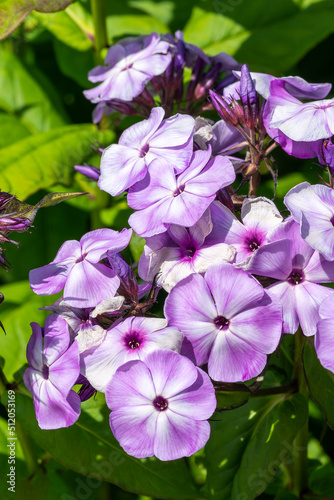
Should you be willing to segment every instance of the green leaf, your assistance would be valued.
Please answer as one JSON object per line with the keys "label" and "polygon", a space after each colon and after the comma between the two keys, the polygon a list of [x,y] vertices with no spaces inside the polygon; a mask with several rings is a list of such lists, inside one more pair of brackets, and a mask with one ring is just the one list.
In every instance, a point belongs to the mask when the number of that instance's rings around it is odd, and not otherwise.
{"label": "green leaf", "polygon": [[49,31],[59,40],[78,51],[84,51],[92,48],[92,41],[94,38],[94,29],[91,14],[85,10],[83,6],[78,3],[71,5],[64,11],[58,12],[51,14],[46,14],[34,13],[33,16]]}
{"label": "green leaf", "polygon": [[93,85],[88,80],[88,73],[96,64],[92,50],[78,51],[68,46],[56,39],[55,39],[53,44],[56,58],[59,68],[63,74],[77,82],[82,88],[87,89]]}
{"label": "green leaf", "polygon": [[334,497],[334,465],[332,462],[325,465],[319,467],[312,471],[310,475],[309,483],[310,490],[319,495],[323,495],[327,497]]}
{"label": "green leaf", "polygon": [[308,410],[306,401],[301,395],[297,394],[287,400],[285,395],[253,398],[249,400],[247,404],[232,411],[224,412],[221,416],[221,422],[212,422],[212,435],[206,447],[209,498],[223,500],[252,500],[262,493],[273,478],[280,464],[288,459],[291,452],[293,440],[306,420]]}
{"label": "green leaf", "polygon": [[261,71],[279,75],[286,71],[294,65],[311,49],[334,31],[334,5],[332,0],[326,0],[302,2],[292,2],[288,0],[274,0],[269,3],[265,0],[253,0],[250,8],[248,2],[240,2],[236,8],[232,3],[221,0],[215,0],[214,5],[215,12],[208,12],[196,6],[189,21],[184,30],[185,41],[199,45],[208,55],[214,55],[222,52],[226,52],[234,56],[239,62],[249,64],[252,71]]}
{"label": "green leaf", "polygon": [[142,11],[168,25],[172,19],[175,7],[175,3],[168,1],[163,1],[158,3],[150,0],[129,0],[128,5]]}
{"label": "green leaf", "polygon": [[127,490],[157,498],[181,498],[190,499],[199,497],[184,459],[168,462],[162,462],[153,457],[146,459],[136,459],[126,454],[112,435],[109,425],[109,411],[104,401],[103,394],[82,404],[82,412],[78,422],[71,427],[57,430],[43,431],[38,427],[34,412],[32,399],[17,393],[16,400],[16,414],[22,425],[38,444],[48,452],[56,460],[66,467],[83,474],[116,484]]}
{"label": "green leaf", "polygon": [[30,12],[34,10],[41,12],[56,12],[64,9],[71,4],[72,0],[2,0],[0,8],[0,40],[4,39],[20,25]]}
{"label": "green leaf", "polygon": [[169,28],[163,23],[154,17],[141,15],[115,15],[111,16],[108,16],[106,21],[107,25],[107,31],[109,39],[109,43],[113,43],[113,39],[127,35],[145,35],[153,33],[151,32],[156,32],[160,34],[169,32]]}
{"label": "green leaf", "polygon": [[6,335],[0,331],[0,352],[4,354],[5,360],[4,373],[8,380],[11,381],[15,372],[19,370],[26,361],[26,346],[31,334],[30,322],[34,321],[42,324],[46,316],[46,312],[37,309],[50,304],[50,297],[44,297],[36,295],[30,288],[29,282],[25,281],[1,286],[1,290],[5,298],[4,302],[1,305],[1,320],[6,330]]}
{"label": "green leaf", "polygon": [[47,188],[57,183],[69,184],[74,171],[73,166],[77,164],[81,164],[90,156],[92,151],[90,145],[96,140],[106,145],[111,143],[114,137],[111,131],[99,131],[95,125],[86,125],[70,125],[32,136],[17,142],[13,145],[2,149],[2,154],[0,159],[1,187],[3,191],[14,193],[21,200],[43,188]]}
{"label": "green leaf", "polygon": [[334,407],[333,403],[334,399],[334,374],[322,366],[316,354],[315,347],[308,343],[306,343],[303,352],[303,361],[306,380],[313,400],[319,405],[323,412],[326,422],[334,430]]}
{"label": "green leaf", "polygon": [[31,132],[42,131],[47,131],[53,128],[62,126],[65,122],[62,113],[56,109],[44,90],[45,86],[43,81],[36,81],[15,54],[0,47],[0,108],[18,117],[23,125]]}
{"label": "green leaf", "polygon": [[29,130],[22,124],[18,118],[13,115],[8,114],[0,112],[0,148],[7,146],[21,139],[30,135]]}

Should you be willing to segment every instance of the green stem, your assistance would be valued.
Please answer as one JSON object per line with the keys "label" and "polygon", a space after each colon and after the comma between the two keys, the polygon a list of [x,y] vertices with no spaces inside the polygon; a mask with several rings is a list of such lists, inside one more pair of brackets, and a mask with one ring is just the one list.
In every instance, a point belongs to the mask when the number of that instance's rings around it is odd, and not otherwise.
{"label": "green stem", "polygon": [[35,451],[33,447],[33,443],[31,439],[25,432],[23,428],[20,423],[16,419],[16,426],[15,430],[23,452],[28,470],[29,470],[30,475],[34,475],[38,470],[39,464],[38,466],[37,457]]}
{"label": "green stem", "polygon": [[105,0],[91,0],[91,7],[94,26],[95,38],[95,52],[96,62],[99,64],[103,63],[103,59],[101,56],[101,49],[108,47],[106,23]]}
{"label": "green stem", "polygon": [[[303,499],[302,494],[306,492],[308,488],[307,461],[308,428],[309,421],[307,415],[307,420],[296,437],[293,444],[293,456],[294,460],[293,465],[293,492],[299,499]],[[297,381],[300,394],[308,401],[309,397],[309,393],[303,368],[302,354],[304,345],[306,340],[300,328],[296,333],[295,338],[294,377]]]}

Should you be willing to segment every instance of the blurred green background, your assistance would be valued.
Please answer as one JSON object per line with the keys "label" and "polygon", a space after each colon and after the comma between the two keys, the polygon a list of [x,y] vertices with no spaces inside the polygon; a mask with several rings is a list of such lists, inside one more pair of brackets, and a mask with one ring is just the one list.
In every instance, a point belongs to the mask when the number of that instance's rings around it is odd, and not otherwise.
{"label": "blurred green background", "polygon": [[[43,322],[45,314],[37,309],[52,302],[53,298],[35,296],[28,286],[28,270],[50,263],[64,240],[79,239],[87,231],[103,226],[119,230],[128,226],[127,221],[130,212],[122,195],[113,199],[97,189],[96,184],[74,171],[72,166],[86,162],[98,166],[99,158],[89,146],[98,143],[106,146],[117,140],[121,132],[132,123],[132,119],[113,115],[99,128],[91,124],[93,105],[84,98],[82,91],[91,86],[86,75],[99,58],[94,52],[94,29],[90,2],[82,0],[56,13],[36,12],[33,8],[44,2],[1,0],[0,8],[0,188],[33,205],[49,192],[70,191],[88,191],[88,195],[39,212],[30,233],[13,236],[20,244],[19,249],[6,244],[6,257],[14,267],[8,273],[0,269],[0,289],[6,298],[0,309],[0,318],[6,329],[6,337],[0,330],[0,356],[5,359],[4,372],[8,380],[21,379],[31,321]],[[267,72],[277,76],[298,74],[310,82],[334,82],[334,66],[332,62],[334,39],[334,0],[187,0],[169,1],[131,0],[119,2],[106,0],[108,42],[111,44],[128,35],[184,31],[186,41],[198,45],[210,56],[223,51],[232,55],[241,63],[248,63],[251,71]],[[17,450],[17,475],[21,483],[15,498],[68,500],[79,499],[102,500],[147,499],[106,482],[92,482],[84,476],[67,469],[67,459],[56,461],[38,444],[31,442],[29,435],[22,438],[23,447],[26,439],[42,467],[32,481],[19,444]],[[310,422],[310,467],[317,471],[313,479],[316,493],[334,499],[333,435],[324,421],[321,411],[312,402]],[[301,161],[276,150],[274,155],[279,169],[278,198],[282,198],[293,185],[306,179],[314,183],[318,180],[315,172],[322,173],[315,160]],[[283,472],[269,484],[261,499],[288,500],[295,497],[278,495],[277,481],[284,481]],[[6,468],[6,416],[4,406],[0,405],[0,454]],[[199,484],[203,483],[206,473],[198,456],[187,463],[192,475]],[[143,242],[138,238],[133,238],[128,256],[133,262],[138,260]],[[273,185],[270,176],[265,176],[259,193],[273,198]],[[2,474],[0,485],[6,491],[5,479]]]}

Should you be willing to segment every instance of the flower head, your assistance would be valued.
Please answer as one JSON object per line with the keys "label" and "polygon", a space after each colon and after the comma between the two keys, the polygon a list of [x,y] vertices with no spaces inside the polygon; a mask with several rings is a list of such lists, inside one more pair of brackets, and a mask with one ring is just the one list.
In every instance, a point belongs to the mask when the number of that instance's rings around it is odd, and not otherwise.
{"label": "flower head", "polygon": [[194,274],[178,283],[171,291],[165,302],[165,314],[170,324],[181,330],[191,345],[197,365],[208,363],[208,373],[213,380],[225,382],[236,382],[248,380],[261,373],[267,362],[267,355],[275,350],[280,340],[282,325],[281,307],[276,299],[272,299],[258,282],[244,271],[229,264],[221,264],[209,267],[204,276]]}
{"label": "flower head", "polygon": [[55,429],[72,425],[78,419],[80,412],[80,399],[77,393],[71,390],[79,375],[79,352],[76,343],[70,344],[70,337],[66,321],[55,314],[50,314],[46,320],[44,330],[36,323],[32,323],[32,335],[27,346],[27,359],[30,365],[24,374],[24,383],[33,396],[36,416],[40,427],[44,429]]}
{"label": "flower head", "polygon": [[131,237],[132,231],[124,229],[119,233],[110,229],[99,229],[85,234],[80,241],[72,240],[65,242],[59,250],[54,261],[47,265],[30,271],[29,278],[31,287],[38,295],[49,295],[58,293],[64,288],[64,295],[63,299],[68,305],[81,308],[94,307],[102,301],[114,296],[119,285],[120,281],[116,273],[105,265],[99,262],[106,257],[107,251],[119,252],[127,246]]}
{"label": "flower head", "polygon": [[126,101],[131,101],[143,91],[145,84],[151,80],[153,76],[161,74],[167,67],[170,63],[172,56],[168,53],[169,45],[166,41],[161,41],[158,33],[152,33],[151,35],[134,38],[127,38],[123,40],[109,49],[105,59],[106,66],[99,66],[90,71],[88,78],[93,82],[103,82],[93,89],[84,91],[85,97],[95,103],[106,101],[113,99],[120,99]]}
{"label": "flower head", "polygon": [[161,460],[174,460],[185,456],[189,456],[203,448],[209,438],[210,432],[210,425],[206,420],[212,415],[216,406],[216,400],[213,386],[207,374],[193,365],[190,360],[175,352],[164,350],[158,350],[148,355],[144,361],[131,361],[120,367],[107,386],[106,395],[107,406],[112,410],[110,417],[110,424],[113,434],[127,453],[138,458],[149,457],[154,455]]}

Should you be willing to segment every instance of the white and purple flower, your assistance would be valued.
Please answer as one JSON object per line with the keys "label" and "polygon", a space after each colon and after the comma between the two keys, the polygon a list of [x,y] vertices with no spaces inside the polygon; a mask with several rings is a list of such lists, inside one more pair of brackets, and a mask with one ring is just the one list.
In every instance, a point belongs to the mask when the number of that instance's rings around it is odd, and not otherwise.
{"label": "white and purple flower", "polygon": [[152,109],[149,118],[133,125],[124,131],[119,140],[119,144],[113,144],[104,151],[101,161],[101,170],[98,184],[100,188],[113,196],[118,195],[145,177],[154,160],[158,158],[168,161],[179,174],[187,167],[193,152],[193,134],[195,121],[191,116],[178,114],[164,120],[165,111],[160,107]]}
{"label": "white and purple flower", "polygon": [[105,265],[99,262],[105,258],[108,250],[116,253],[124,249],[129,243],[132,231],[124,228],[120,233],[109,229],[99,229],[85,234],[80,241],[74,240],[66,241],[59,250],[55,258],[50,264],[30,271],[29,275],[30,285],[34,292],[39,295],[50,295],[58,293],[64,288],[64,295],[63,299],[68,305],[81,308],[94,307],[102,301],[114,296],[120,283],[120,279],[114,271]]}
{"label": "white and purple flower", "polygon": [[130,216],[129,223],[139,236],[148,237],[165,232],[172,223],[185,227],[191,227],[199,220],[205,211],[214,200],[218,190],[231,184],[236,177],[232,163],[225,157],[216,157],[211,159],[211,147],[206,151],[195,151],[188,166],[181,174],[176,175],[173,167],[167,160],[155,160],[151,166],[149,175],[130,189],[128,196],[128,203],[130,207],[139,210]]}
{"label": "white and purple flower", "polygon": [[108,383],[118,368],[123,364],[131,360],[144,360],[147,355],[154,350],[159,349],[167,349],[180,351],[183,338],[183,334],[175,328],[167,327],[167,320],[160,318],[129,317],[109,329],[102,343],[97,348],[89,350],[83,353],[81,357],[81,372],[88,380],[94,388],[104,393]]}
{"label": "white and purple flower", "polygon": [[30,367],[25,371],[23,379],[26,386],[33,397],[36,416],[41,429],[55,429],[72,425],[76,422],[80,414],[80,396],[72,389],[79,375],[79,353],[76,341],[70,345],[70,337],[66,321],[55,314],[51,314],[46,319],[44,330],[36,323],[31,323],[32,333],[27,346],[27,357]]}
{"label": "white and purple flower", "polygon": [[210,424],[206,421],[214,412],[216,405],[215,391],[208,375],[198,368],[188,359],[175,352],[164,350],[157,350],[146,357],[145,362],[138,360],[129,362],[119,368],[108,385],[106,391],[106,401],[108,406],[112,411],[110,417],[110,424],[113,434],[127,453],[137,458],[149,457],[154,455],[161,460],[173,460],[186,456],[192,455],[204,447],[210,436]]}
{"label": "white and purple flower", "polygon": [[267,362],[267,355],[274,352],[280,340],[282,328],[281,306],[276,298],[270,298],[258,281],[244,271],[226,263],[209,267],[204,276],[194,274],[180,282],[172,289],[165,303],[165,313],[170,325],[182,331],[191,345],[196,363],[200,366],[208,362],[208,373],[213,380],[231,383],[248,380],[260,374]]}
{"label": "white and purple flower", "polygon": [[318,250],[327,260],[334,261],[334,190],[324,185],[311,185],[307,182],[303,182],[290,190],[285,197],[284,201],[295,221],[300,224],[300,232],[302,237],[313,249]]}
{"label": "white and purple flower", "polygon": [[318,252],[311,247],[301,238],[298,224],[291,218],[275,228],[268,244],[258,250],[252,259],[249,271],[257,275],[269,277],[278,281],[266,288],[267,292],[281,302],[283,310],[283,333],[295,333],[300,325],[305,336],[313,336],[316,332],[316,326],[319,319],[319,305],[332,293],[331,289],[319,284],[334,281],[334,263],[328,261]]}
{"label": "white and purple flower", "polygon": [[148,238],[138,265],[138,271],[139,275],[143,280],[151,282],[155,279],[156,284],[162,287],[168,292],[180,281],[191,274],[196,273],[204,273],[210,265],[233,261],[236,252],[234,247],[223,242],[224,238],[217,231],[217,237],[210,238],[210,244],[207,241],[208,236],[212,230],[212,225],[210,213],[210,209],[207,209],[197,223],[190,228],[186,228],[172,224],[165,233]]}
{"label": "white and purple flower", "polygon": [[142,92],[146,84],[155,76],[163,73],[171,61],[171,55],[168,51],[169,47],[169,43],[162,41],[157,33],[152,33],[151,35],[134,38],[127,38],[114,45],[109,49],[105,59],[106,66],[98,66],[89,72],[88,78],[92,83],[101,82],[103,83],[92,89],[84,91],[85,97],[95,103],[116,99],[127,101],[131,101]]}

